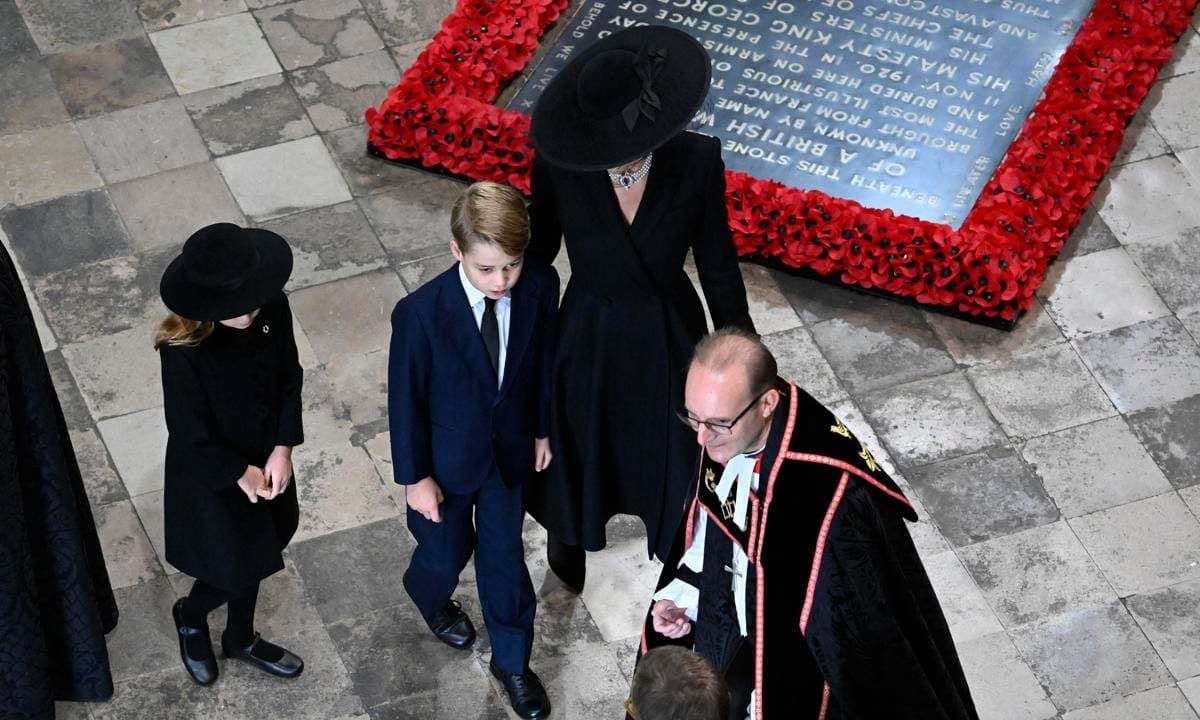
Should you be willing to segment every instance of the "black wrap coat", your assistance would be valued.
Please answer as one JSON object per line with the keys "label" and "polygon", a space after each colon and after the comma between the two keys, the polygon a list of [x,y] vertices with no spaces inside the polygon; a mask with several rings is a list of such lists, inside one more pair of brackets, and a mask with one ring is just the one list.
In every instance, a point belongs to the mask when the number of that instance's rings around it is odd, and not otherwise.
{"label": "black wrap coat", "polygon": [[644,195],[631,226],[626,223],[606,172],[571,172],[534,160],[529,255],[537,261],[552,262],[564,240],[572,271],[559,312],[559,334],[553,381],[551,441],[555,456],[547,478],[530,486],[528,510],[549,532],[565,542],[594,551],[605,546],[605,522],[615,514],[638,514],[646,525],[650,552],[661,555],[668,552],[686,499],[695,450],[694,434],[673,415],[682,405],[684,374],[695,343],[708,331],[703,305],[683,266],[691,250],[713,321],[717,327],[733,324],[753,329],[726,214],[724,168],[717,139],[684,132],[655,152]]}
{"label": "black wrap coat", "polygon": [[299,524],[295,482],[274,500],[251,503],[236,483],[250,464],[261,468],[276,445],[295,446],[303,441],[301,414],[302,377],[288,302],[283,295],[263,307],[249,328],[240,330],[217,325],[211,336],[194,347],[160,346],[165,416],[168,432],[165,471],[165,528],[167,561],[183,572],[224,590],[239,591],[284,568],[282,553]]}
{"label": "black wrap coat", "polygon": [[113,686],[104,635],[116,626],[118,614],[95,525],[63,415],[28,304],[8,252],[0,244],[0,717],[24,720],[54,718],[54,700],[100,700],[112,696]]}

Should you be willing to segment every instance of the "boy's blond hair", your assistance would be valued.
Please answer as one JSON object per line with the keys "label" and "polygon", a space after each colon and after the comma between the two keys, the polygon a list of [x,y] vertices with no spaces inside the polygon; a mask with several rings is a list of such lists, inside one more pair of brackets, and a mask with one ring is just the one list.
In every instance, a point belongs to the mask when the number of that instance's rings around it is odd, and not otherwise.
{"label": "boy's blond hair", "polygon": [[529,218],[523,196],[510,186],[488,181],[481,181],[471,185],[458,197],[451,210],[451,231],[460,251],[467,253],[472,246],[482,242],[494,243],[507,255],[515,257],[524,253],[530,238]]}

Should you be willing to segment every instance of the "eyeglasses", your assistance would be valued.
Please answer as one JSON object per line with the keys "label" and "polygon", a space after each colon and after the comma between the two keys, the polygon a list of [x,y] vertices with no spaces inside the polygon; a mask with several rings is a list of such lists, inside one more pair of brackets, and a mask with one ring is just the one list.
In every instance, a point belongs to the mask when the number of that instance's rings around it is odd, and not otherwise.
{"label": "eyeglasses", "polygon": [[680,409],[676,411],[677,417],[694,431],[698,431],[701,426],[705,426],[716,435],[730,435],[734,427],[758,402],[770,389],[760,393],[740,412],[727,424],[702,420],[692,417],[686,409]]}

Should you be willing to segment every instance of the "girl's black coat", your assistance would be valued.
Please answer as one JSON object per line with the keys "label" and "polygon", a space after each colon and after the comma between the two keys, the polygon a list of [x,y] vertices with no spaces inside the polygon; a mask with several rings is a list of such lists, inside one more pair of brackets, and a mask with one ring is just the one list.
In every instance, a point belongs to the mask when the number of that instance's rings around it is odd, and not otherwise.
{"label": "girl's black coat", "polygon": [[298,508],[294,481],[277,499],[252,504],[236,484],[249,464],[262,468],[275,445],[294,446],[303,442],[301,415],[302,378],[287,299],[283,296],[263,307],[250,328],[237,330],[218,325],[212,335],[195,347],[165,346],[160,347],[166,424],[169,432],[165,472],[165,527],[167,560],[183,572],[225,590],[240,590],[284,568],[281,554],[298,526]]}
{"label": "girl's black coat", "polygon": [[753,330],[726,212],[724,168],[717,139],[684,132],[656,151],[644,194],[632,225],[626,225],[606,172],[574,173],[534,160],[530,257],[551,262],[564,239],[572,272],[559,312],[558,348],[553,379],[551,443],[555,454],[546,478],[529,486],[529,512],[560,540],[594,550],[605,546],[605,521],[619,513],[639,515],[647,527],[650,551],[660,555],[670,550],[675,528],[683,515],[696,448],[695,435],[673,415],[682,405],[684,373],[695,343],[708,331],[704,308],[683,266],[690,250],[715,327],[733,324]]}

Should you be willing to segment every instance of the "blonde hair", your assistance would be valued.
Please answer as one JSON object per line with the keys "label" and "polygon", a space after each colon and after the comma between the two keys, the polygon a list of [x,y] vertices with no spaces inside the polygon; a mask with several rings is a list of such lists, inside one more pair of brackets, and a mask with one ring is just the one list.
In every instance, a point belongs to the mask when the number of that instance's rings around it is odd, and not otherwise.
{"label": "blonde hair", "polygon": [[171,312],[160,324],[155,334],[153,346],[156,351],[163,345],[194,347],[207,338],[213,331],[215,324],[211,321],[198,321],[185,318]]}
{"label": "blonde hair", "polygon": [[451,211],[451,231],[460,251],[465,252],[478,243],[487,242],[495,244],[506,254],[514,257],[523,254],[530,239],[530,226],[528,214],[523,196],[512,187],[495,182],[481,181],[470,185],[456,200]]}

